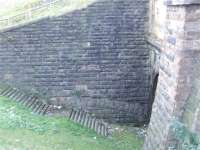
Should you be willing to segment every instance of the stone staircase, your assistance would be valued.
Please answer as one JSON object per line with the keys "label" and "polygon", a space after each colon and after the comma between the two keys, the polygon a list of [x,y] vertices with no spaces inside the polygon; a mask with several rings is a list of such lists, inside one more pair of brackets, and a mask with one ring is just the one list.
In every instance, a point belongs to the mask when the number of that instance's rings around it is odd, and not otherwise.
{"label": "stone staircase", "polygon": [[93,129],[94,131],[100,135],[105,136],[109,136],[111,133],[111,127],[107,124],[109,123],[106,123],[102,120],[97,119],[93,116],[88,113],[83,111],[84,110],[74,110],[72,109],[69,116],[70,120],[74,121],[74,122],[79,124],[87,128]]}
{"label": "stone staircase", "polygon": [[[46,103],[44,103],[44,101],[36,95],[34,94],[28,94],[18,89],[8,86],[4,88],[1,88],[0,91],[0,96],[4,96],[10,98],[10,100],[13,100],[23,106],[32,110],[34,114],[35,113],[41,115],[48,115],[48,113],[52,113],[56,107],[53,106]],[[71,109],[68,114],[69,114],[67,117],[74,122],[83,126],[84,127],[89,128],[93,130],[98,134],[104,136],[108,136],[112,134],[111,128],[108,123],[106,123],[102,120],[95,118],[96,117],[80,109],[76,110],[75,109]]]}
{"label": "stone staircase", "polygon": [[21,92],[23,91],[10,87],[8,87],[6,88],[2,90],[1,89],[0,95],[3,96],[7,97],[11,99],[28,108],[29,108],[35,113],[39,114],[44,115],[49,111],[50,111],[51,105],[47,104],[46,105],[43,101],[42,102],[40,98],[33,94],[26,94],[25,92]]}

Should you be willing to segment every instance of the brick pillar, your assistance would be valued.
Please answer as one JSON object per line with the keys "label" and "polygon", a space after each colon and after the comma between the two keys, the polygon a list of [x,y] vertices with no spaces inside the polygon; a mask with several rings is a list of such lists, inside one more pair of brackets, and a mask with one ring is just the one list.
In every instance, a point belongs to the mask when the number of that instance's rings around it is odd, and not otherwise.
{"label": "brick pillar", "polygon": [[[156,97],[153,106],[152,114],[151,119],[148,130],[148,134],[145,140],[144,150],[164,150],[169,149],[170,146],[174,146],[175,141],[172,136],[170,128],[173,118],[176,118],[184,123],[188,124],[187,117],[190,112],[186,112],[188,106],[188,103],[192,103],[195,101],[195,97],[200,91],[200,84],[196,84],[196,81],[199,81],[200,75],[200,69],[198,69],[200,65],[200,1],[192,0],[169,0],[165,1],[161,0],[165,3],[167,10],[166,18],[165,26],[164,27],[165,32],[165,36],[160,47],[161,51],[159,75],[158,86],[156,93]],[[190,117],[192,124],[198,124],[199,112],[200,105],[194,108],[195,110]],[[197,129],[196,125],[193,129]]]}

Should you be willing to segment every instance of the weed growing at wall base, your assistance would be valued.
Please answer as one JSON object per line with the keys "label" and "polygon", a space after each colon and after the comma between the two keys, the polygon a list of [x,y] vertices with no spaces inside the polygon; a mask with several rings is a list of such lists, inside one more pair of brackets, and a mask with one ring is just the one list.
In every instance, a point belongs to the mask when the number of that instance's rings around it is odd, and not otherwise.
{"label": "weed growing at wall base", "polygon": [[178,147],[178,150],[200,150],[200,139],[199,135],[196,135],[198,134],[192,132],[182,123],[178,121],[174,121],[171,127],[172,127],[173,132],[175,137],[178,141],[177,147],[176,150],[177,150]]}

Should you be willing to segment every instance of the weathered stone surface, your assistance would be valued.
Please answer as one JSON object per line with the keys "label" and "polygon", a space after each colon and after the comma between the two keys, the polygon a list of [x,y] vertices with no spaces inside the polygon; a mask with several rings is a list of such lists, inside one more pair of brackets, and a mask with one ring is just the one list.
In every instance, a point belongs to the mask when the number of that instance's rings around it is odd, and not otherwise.
{"label": "weathered stone surface", "polygon": [[[199,106],[199,86],[200,69],[199,71],[200,59],[200,44],[199,31],[200,21],[199,19],[200,5],[196,3],[198,1],[184,1],[172,0],[171,4],[165,5],[166,14],[163,17],[165,21],[164,29],[165,35],[163,39],[161,39],[160,46],[159,56],[157,61],[159,68],[159,77],[155,100],[153,106],[152,114],[148,130],[148,134],[145,140],[144,150],[166,150],[170,148],[176,149],[177,142],[174,138],[170,127],[174,118],[180,121],[185,123],[191,131],[199,132],[198,126],[199,124]],[[154,52],[155,50],[150,47]],[[162,29],[159,31],[162,32]]]}
{"label": "weathered stone surface", "polygon": [[2,33],[1,32],[0,53],[0,79],[23,88],[34,88],[42,93],[47,93],[51,99],[49,102],[65,106],[67,108],[81,108],[88,112],[94,113],[97,117],[107,119],[105,120],[116,122],[130,122],[141,123],[148,120],[149,102],[149,78],[150,74],[149,55],[145,39],[145,29],[147,22],[147,8],[148,0],[106,0],[99,1],[82,10],[78,10],[58,17],[49,18]]}
{"label": "weathered stone surface", "polygon": [[165,0],[165,3],[168,5],[191,5],[194,4],[192,5],[196,4],[200,4],[200,1],[198,0]]}

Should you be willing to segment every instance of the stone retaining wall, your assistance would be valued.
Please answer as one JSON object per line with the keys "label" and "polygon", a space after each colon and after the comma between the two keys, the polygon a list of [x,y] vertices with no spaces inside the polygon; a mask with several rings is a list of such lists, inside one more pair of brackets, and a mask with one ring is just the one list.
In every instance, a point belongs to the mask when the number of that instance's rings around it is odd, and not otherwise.
{"label": "stone retaining wall", "polygon": [[45,19],[6,32],[0,33],[0,80],[15,86],[27,89],[34,89],[44,94],[48,92],[49,103],[63,106],[67,109],[75,108],[82,109],[87,112],[94,113],[98,118],[102,118],[112,122],[128,122],[143,123],[148,121],[150,84],[150,75],[149,52],[146,45],[145,37],[147,20],[148,0],[103,0],[95,3],[84,9],[75,11],[61,16]]}

